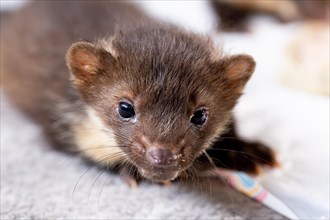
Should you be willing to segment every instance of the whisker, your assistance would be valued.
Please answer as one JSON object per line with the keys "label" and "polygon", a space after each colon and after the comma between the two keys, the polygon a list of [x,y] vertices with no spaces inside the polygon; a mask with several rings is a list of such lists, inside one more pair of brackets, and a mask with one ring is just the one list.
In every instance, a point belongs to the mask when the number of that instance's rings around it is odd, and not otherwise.
{"label": "whisker", "polygon": [[[121,147],[127,147],[125,146],[120,146],[116,145],[118,146],[106,145],[97,145],[96,147],[92,147],[87,149],[79,150],[75,150],[71,152],[67,155],[65,161],[64,159],[62,163],[66,163],[66,161],[67,161],[78,155],[79,156],[86,156],[88,159],[88,156],[83,154],[89,151],[100,149],[103,149],[116,147],[120,148]],[[117,152],[112,154],[121,153],[122,153],[124,157],[124,155],[127,153],[121,152]]]}
{"label": "whisker", "polygon": [[74,196],[76,189],[78,185],[81,180],[86,174],[88,172],[92,169],[93,169],[97,166],[104,162],[104,160],[108,159],[109,158],[113,157],[113,154],[109,155],[107,155],[103,157],[101,157],[103,158],[99,160],[101,161],[99,161],[93,166],[92,166],[85,171],[80,177],[76,183],[73,190],[72,197],[72,202],[74,202]]}
{"label": "whisker", "polygon": [[93,183],[89,191],[88,196],[88,204],[90,200],[90,196],[93,188],[97,181],[107,170],[105,170],[99,174]]}
{"label": "whisker", "polygon": [[108,176],[105,181],[104,181],[99,193],[98,200],[98,208],[97,208],[99,211],[100,203],[100,199],[103,189],[110,178],[110,176]]}
{"label": "whisker", "polygon": [[[206,151],[203,151],[203,152],[213,167],[214,168],[209,169],[209,171],[215,173],[217,177],[221,177],[219,179],[226,185],[230,186],[230,188],[232,188],[228,182],[221,176],[219,176],[219,173],[217,171],[218,168],[216,166],[214,162],[214,157],[213,159],[208,155]],[[231,196],[234,196],[230,198],[232,199],[232,203],[234,203],[233,197],[234,198],[235,196],[237,200],[238,199],[237,195],[235,191],[231,190],[230,193]],[[220,160],[216,159],[216,160],[224,165]],[[228,167],[227,165],[226,167]]]}

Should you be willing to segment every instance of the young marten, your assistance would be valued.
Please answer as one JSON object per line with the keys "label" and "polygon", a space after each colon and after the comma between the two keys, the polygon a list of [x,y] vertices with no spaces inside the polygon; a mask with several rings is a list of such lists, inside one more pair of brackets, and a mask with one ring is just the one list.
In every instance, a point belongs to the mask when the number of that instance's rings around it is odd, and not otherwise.
{"label": "young marten", "polygon": [[143,177],[156,182],[162,182],[172,180],[182,175],[207,154],[214,159],[216,165],[256,173],[262,165],[275,165],[274,155],[270,149],[259,143],[249,143],[236,138],[231,112],[255,68],[255,62],[250,55],[226,55],[214,45],[209,37],[189,32],[173,25],[150,18],[137,8],[129,4],[110,1],[36,1],[28,4],[11,16],[3,26],[1,32],[1,65],[2,87],[16,105],[42,126],[47,136],[54,146],[80,153],[87,158],[110,167],[129,167]]}

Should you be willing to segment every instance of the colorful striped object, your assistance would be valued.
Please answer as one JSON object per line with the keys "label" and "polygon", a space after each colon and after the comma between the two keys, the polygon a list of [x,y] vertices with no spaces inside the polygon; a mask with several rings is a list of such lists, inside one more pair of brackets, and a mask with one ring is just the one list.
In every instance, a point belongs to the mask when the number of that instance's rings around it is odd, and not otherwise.
{"label": "colorful striped object", "polygon": [[260,202],[261,202],[267,197],[268,191],[265,190],[261,185],[256,182],[250,177],[244,173],[242,172],[237,172],[235,173],[223,170],[224,171],[220,171],[220,174],[224,177],[225,177],[229,184],[234,188],[248,196]]}
{"label": "colorful striped object", "polygon": [[[291,209],[276,197],[268,191],[254,179],[246,174],[246,173],[217,168],[216,172],[216,176],[226,179],[230,186],[242,193],[253,199],[276,211],[286,217],[290,219],[299,219],[295,213],[293,213]],[[206,175],[210,176],[214,176],[215,174],[214,172],[206,173]]]}

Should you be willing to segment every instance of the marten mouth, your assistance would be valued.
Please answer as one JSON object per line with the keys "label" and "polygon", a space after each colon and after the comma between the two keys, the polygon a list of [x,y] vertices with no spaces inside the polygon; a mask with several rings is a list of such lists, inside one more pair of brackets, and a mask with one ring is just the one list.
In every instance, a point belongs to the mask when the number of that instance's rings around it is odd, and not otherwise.
{"label": "marten mouth", "polygon": [[176,179],[179,176],[180,172],[181,171],[175,171],[163,169],[153,169],[149,171],[150,170],[144,169],[138,169],[140,174],[147,179],[148,179],[154,182],[161,182],[172,181]]}

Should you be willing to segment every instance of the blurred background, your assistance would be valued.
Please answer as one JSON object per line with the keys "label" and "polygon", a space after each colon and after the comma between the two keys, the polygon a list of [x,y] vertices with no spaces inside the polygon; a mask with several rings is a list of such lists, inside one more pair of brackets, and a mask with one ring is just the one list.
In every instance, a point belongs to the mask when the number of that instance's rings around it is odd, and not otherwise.
{"label": "blurred background", "polygon": [[[282,200],[303,219],[314,219],[318,218],[329,219],[329,104],[329,65],[330,56],[329,15],[329,0],[245,1],[215,1],[134,1],[147,13],[153,16],[182,26],[193,31],[212,35],[215,41],[229,54],[242,53],[252,54],[257,63],[256,71],[249,84],[235,111],[235,115],[238,121],[239,131],[242,136],[263,141],[278,151],[282,165],[279,169],[266,172],[259,178],[263,185]],[[10,104],[2,92],[1,95],[1,217],[11,219],[16,215],[20,217],[29,216],[68,216],[96,216],[90,205],[87,210],[81,210],[81,201],[71,204],[67,196],[72,192],[72,186],[86,169],[78,159],[63,160],[63,155],[52,152],[42,147],[45,143],[40,136],[38,127],[18,113]],[[114,178],[111,184],[103,184],[104,189],[103,196],[98,198],[101,205],[97,210],[97,216],[133,218],[172,218],[176,217],[189,218],[246,218],[255,217],[272,219],[279,218],[275,213],[248,202],[235,194],[234,198],[224,191],[215,190],[218,199],[201,205],[194,195],[176,188],[172,188],[164,190],[156,186],[145,185],[133,192],[123,186],[121,180]],[[87,195],[92,183],[101,189],[103,176],[95,181],[98,171],[92,171],[87,174],[80,189],[82,198]],[[12,0],[8,1],[1,0],[1,13],[10,12],[24,5],[25,1]],[[192,210],[179,214],[177,209],[170,208],[173,203],[180,209],[184,206]],[[140,202],[131,202],[137,208],[128,208],[127,191],[131,192],[129,198]],[[41,198],[47,202],[40,203]]]}

